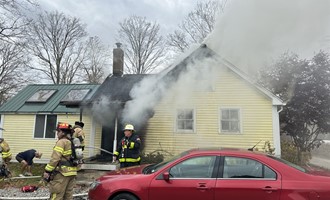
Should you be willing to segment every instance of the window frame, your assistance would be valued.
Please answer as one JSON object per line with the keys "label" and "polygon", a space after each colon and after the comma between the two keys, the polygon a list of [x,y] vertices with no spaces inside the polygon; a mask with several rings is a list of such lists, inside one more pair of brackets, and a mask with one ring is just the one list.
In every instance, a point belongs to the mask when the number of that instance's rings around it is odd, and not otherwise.
{"label": "window frame", "polygon": [[[92,90],[88,88],[83,88],[81,89],[73,89],[69,90],[65,96],[61,99],[60,103],[69,102],[82,102],[90,92]],[[80,96],[82,97],[78,99],[75,99],[75,95],[82,94],[82,90],[85,94]]]}
{"label": "window frame", "polygon": [[[54,139],[56,138],[56,134],[54,132],[54,137],[45,137],[47,136],[47,132],[48,126],[51,126],[48,124],[48,120],[49,116],[55,117],[55,121],[54,123],[55,127],[52,128],[50,127],[52,129],[51,131],[56,129],[56,123],[57,125],[58,120],[58,116],[55,114],[36,114],[35,117],[34,127],[33,134],[33,138],[36,139]],[[37,124],[38,122],[38,116],[44,117],[42,124],[43,126],[42,137],[38,137],[37,138],[38,134],[36,134],[36,129],[39,124]]]}
{"label": "window frame", "polygon": [[[219,133],[224,134],[241,134],[243,133],[242,124],[242,109],[238,107],[220,107],[219,110],[219,121],[218,119],[219,127]],[[222,111],[224,110],[237,110],[238,112],[238,126],[239,130],[238,131],[228,130],[223,130],[222,125]],[[230,122],[232,121],[227,120]]]}
{"label": "window frame", "polygon": [[[39,89],[39,90],[35,92],[32,96],[28,97],[30,98],[26,100],[26,103],[45,103],[54,96],[54,94],[58,91],[55,89]],[[43,91],[47,91],[48,93],[47,92],[48,97],[47,98],[38,100],[37,97],[40,97],[40,93]]]}
{"label": "window frame", "polygon": [[[196,127],[196,113],[194,108],[178,108],[180,109],[176,109],[175,116],[175,132],[178,133],[195,133]],[[192,127],[193,125],[192,129],[179,129],[178,122],[179,124],[179,119],[178,117],[179,111],[183,111],[181,110],[186,111],[188,110],[192,112],[193,118],[191,119],[192,121]],[[188,119],[183,119],[186,120],[190,120]]]}

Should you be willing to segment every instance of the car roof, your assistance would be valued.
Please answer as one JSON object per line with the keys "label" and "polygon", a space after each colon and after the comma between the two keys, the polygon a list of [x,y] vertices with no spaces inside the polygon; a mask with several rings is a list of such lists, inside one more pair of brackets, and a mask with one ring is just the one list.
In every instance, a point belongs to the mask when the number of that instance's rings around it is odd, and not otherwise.
{"label": "car roof", "polygon": [[187,154],[192,154],[209,153],[217,153],[232,154],[249,155],[266,155],[266,153],[258,151],[254,151],[246,149],[235,148],[221,147],[216,147],[212,148],[194,148],[186,151]]}

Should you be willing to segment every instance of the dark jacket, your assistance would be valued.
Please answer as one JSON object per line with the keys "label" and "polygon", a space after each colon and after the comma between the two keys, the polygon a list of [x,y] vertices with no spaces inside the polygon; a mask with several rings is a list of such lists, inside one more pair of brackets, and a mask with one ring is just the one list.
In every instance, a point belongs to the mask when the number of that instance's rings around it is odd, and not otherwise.
{"label": "dark jacket", "polygon": [[129,138],[125,137],[123,137],[120,141],[118,145],[118,149],[117,150],[114,154],[119,160],[119,162],[140,162],[141,158],[140,157],[140,151],[141,141],[139,137],[139,136],[134,133]]}

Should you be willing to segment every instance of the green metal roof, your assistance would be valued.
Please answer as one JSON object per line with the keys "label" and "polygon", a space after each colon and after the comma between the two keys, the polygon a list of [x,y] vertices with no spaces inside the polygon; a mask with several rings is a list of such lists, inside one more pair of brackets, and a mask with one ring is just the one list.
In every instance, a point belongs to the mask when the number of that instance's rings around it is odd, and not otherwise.
{"label": "green metal roof", "polygon": [[[66,96],[69,91],[73,89],[89,89],[91,90],[86,96],[83,101],[85,101],[92,96],[99,86],[100,85],[94,84],[60,84],[56,85],[52,84],[33,84],[27,86],[8,101],[0,107],[0,113],[80,113],[79,108],[75,108],[67,107],[64,105],[60,104],[62,99]],[[39,90],[57,90],[46,102],[25,102]]]}

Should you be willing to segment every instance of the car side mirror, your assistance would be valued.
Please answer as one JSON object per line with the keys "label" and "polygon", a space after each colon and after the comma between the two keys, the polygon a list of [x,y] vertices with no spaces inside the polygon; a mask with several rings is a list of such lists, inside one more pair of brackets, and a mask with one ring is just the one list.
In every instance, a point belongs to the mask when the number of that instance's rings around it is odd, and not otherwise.
{"label": "car side mirror", "polygon": [[164,172],[163,174],[163,178],[165,181],[169,181],[170,180],[170,176],[169,172]]}

